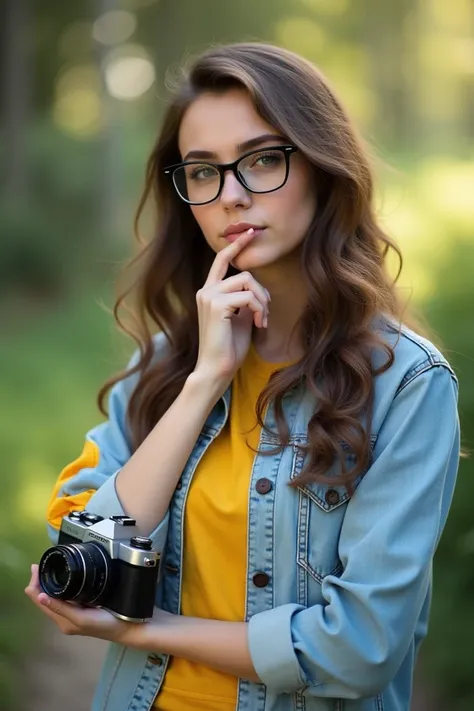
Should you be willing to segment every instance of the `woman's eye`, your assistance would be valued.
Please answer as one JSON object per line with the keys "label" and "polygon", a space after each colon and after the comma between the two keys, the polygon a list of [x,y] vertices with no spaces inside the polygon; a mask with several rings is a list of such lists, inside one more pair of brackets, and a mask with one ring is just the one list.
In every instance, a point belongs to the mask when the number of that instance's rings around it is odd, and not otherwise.
{"label": "woman's eye", "polygon": [[198,166],[193,169],[188,177],[193,180],[203,180],[215,177],[216,173],[215,169],[210,166]]}
{"label": "woman's eye", "polygon": [[254,164],[261,167],[267,167],[272,166],[278,164],[282,160],[282,156],[278,153],[264,153],[266,154],[261,154],[255,157]]}

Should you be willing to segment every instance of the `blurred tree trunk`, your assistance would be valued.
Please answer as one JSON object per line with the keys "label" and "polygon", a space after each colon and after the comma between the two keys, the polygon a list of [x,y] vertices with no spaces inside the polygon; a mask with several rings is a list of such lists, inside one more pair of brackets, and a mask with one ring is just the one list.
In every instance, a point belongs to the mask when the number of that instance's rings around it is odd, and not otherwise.
{"label": "blurred tree trunk", "polygon": [[29,24],[30,14],[29,0],[4,0],[3,9],[2,46],[3,51],[2,106],[4,145],[4,194],[7,199],[16,203],[24,203],[27,197],[28,185],[28,130],[30,107],[31,81],[31,67],[29,45],[30,28]]}
{"label": "blurred tree trunk", "polygon": [[[100,183],[100,217],[103,234],[114,241],[120,228],[121,220],[121,146],[119,106],[119,102],[110,95],[107,89],[105,73],[108,47],[97,42],[97,57],[101,79],[102,92],[101,97],[102,130],[101,147],[98,155],[100,164],[99,169],[102,176]],[[117,0],[94,0],[96,18],[108,12],[119,9],[120,5]]]}
{"label": "blurred tree trunk", "polygon": [[379,123],[378,131],[383,138],[385,144],[396,150],[410,145],[414,139],[413,131],[414,125],[410,86],[410,79],[413,68],[411,61],[413,57],[413,49],[411,41],[411,34],[407,32],[410,12],[413,6],[412,0],[400,0],[391,3],[368,2],[363,24],[362,40],[367,46],[371,62],[372,84],[380,108],[376,119]]}
{"label": "blurred tree trunk", "polygon": [[[472,76],[471,75],[465,76],[463,82],[463,86],[465,101],[465,128],[468,146],[473,144],[474,140],[474,96]],[[474,52],[472,43],[474,42],[474,0],[469,5],[469,17],[468,30],[466,34],[466,44],[471,45],[471,52]]]}
{"label": "blurred tree trunk", "polygon": [[276,21],[282,17],[291,14],[294,8],[300,5],[294,0],[273,0],[259,3],[254,0],[240,0],[232,3],[221,0],[159,0],[158,4],[153,4],[143,10],[143,16],[150,18],[147,31],[145,26],[144,33],[149,45],[156,48],[157,87],[161,98],[165,98],[166,94],[162,88],[169,65],[181,64],[183,60],[201,52],[217,41],[223,43],[245,41],[274,41],[274,26]]}

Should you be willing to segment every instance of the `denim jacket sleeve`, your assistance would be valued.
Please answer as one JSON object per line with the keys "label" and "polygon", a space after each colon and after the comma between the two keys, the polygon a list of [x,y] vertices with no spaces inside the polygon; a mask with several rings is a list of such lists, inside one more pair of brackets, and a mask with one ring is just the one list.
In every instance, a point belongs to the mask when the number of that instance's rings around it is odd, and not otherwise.
{"label": "denim jacket sleeve", "polygon": [[380,429],[372,463],[347,507],[339,541],[339,554],[343,567],[341,578],[329,574],[322,583],[322,593],[327,603],[306,608],[296,604],[288,604],[254,615],[249,621],[248,636],[251,656],[257,673],[263,682],[276,693],[301,691],[314,696],[342,698],[358,698],[377,694],[391,681],[408,651],[422,606],[429,588],[433,556],[447,518],[455,484],[459,457],[459,423],[457,411],[457,382],[447,367],[436,366],[415,376],[396,395]]}
{"label": "denim jacket sleeve", "polygon": [[[107,517],[113,515],[123,515],[127,513],[123,508],[116,491],[115,482],[117,474],[131,456],[131,448],[126,420],[126,410],[132,388],[133,376],[128,376],[114,385],[109,396],[109,415],[108,420],[91,429],[86,435],[83,451],[79,457],[63,469],[54,487],[47,509],[48,534],[54,544],[57,540],[62,518],[73,510],[86,510]],[[150,535],[155,548],[161,552],[166,541],[168,522],[168,514]],[[129,369],[136,358],[136,353],[129,364]]]}

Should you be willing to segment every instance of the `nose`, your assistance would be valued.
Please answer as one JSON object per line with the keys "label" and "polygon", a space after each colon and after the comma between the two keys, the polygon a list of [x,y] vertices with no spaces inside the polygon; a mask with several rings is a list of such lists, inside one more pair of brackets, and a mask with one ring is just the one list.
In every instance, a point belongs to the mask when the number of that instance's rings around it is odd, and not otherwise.
{"label": "nose", "polygon": [[250,192],[239,182],[234,174],[230,171],[225,173],[223,186],[220,198],[221,203],[225,209],[230,210],[239,207],[247,208],[250,207],[252,201]]}

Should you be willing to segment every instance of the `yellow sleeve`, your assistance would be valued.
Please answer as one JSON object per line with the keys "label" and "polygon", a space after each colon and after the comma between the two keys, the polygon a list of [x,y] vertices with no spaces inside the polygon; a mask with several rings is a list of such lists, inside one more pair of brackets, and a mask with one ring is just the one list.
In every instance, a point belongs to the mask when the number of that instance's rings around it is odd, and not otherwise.
{"label": "yellow sleeve", "polygon": [[94,493],[96,489],[89,489],[75,493],[67,493],[67,483],[83,469],[92,469],[96,467],[100,458],[100,454],[99,449],[96,443],[86,439],[82,453],[78,458],[66,466],[62,471],[54,487],[47,509],[47,520],[50,526],[59,530],[62,518],[67,515],[70,511],[77,510],[83,510]]}

